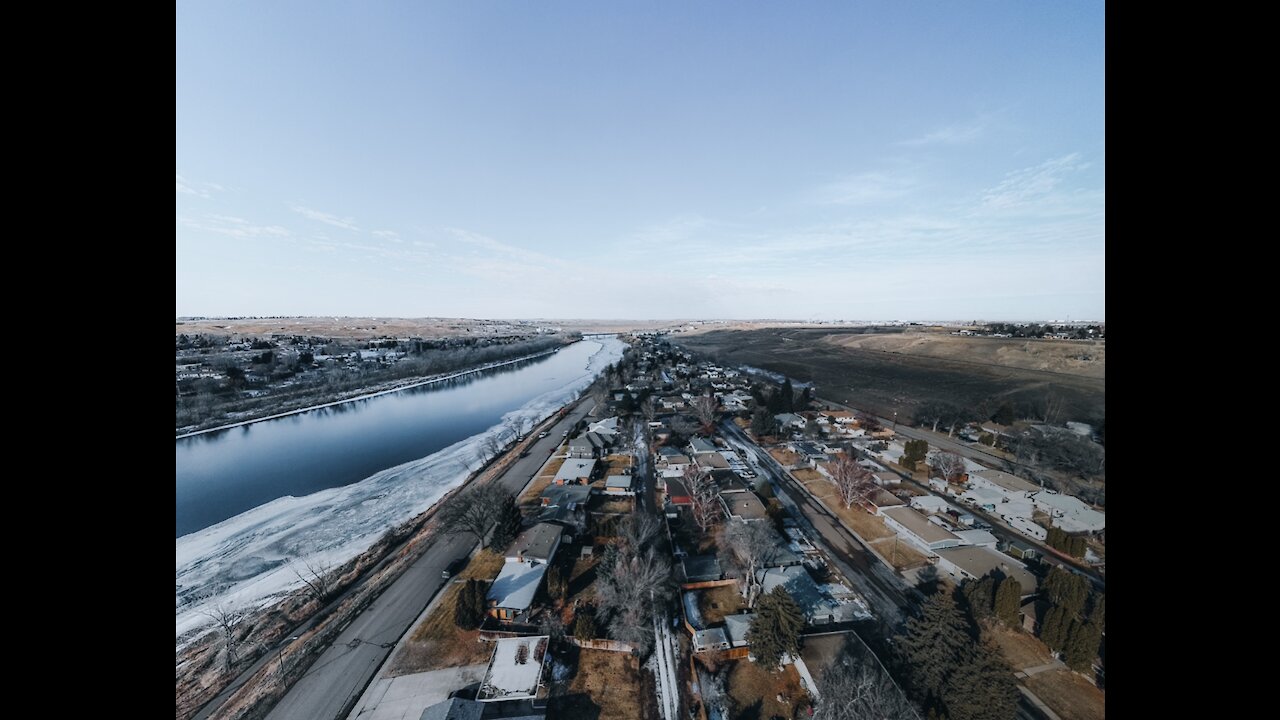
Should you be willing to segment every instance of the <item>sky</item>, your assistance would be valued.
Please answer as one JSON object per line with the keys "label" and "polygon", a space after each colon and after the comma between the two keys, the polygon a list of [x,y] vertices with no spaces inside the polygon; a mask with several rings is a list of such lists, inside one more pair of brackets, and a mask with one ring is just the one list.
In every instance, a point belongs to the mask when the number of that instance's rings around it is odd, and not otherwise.
{"label": "sky", "polygon": [[508,318],[758,318],[812,320],[1105,320],[1105,205],[1104,7],[1102,3],[946,2],[312,2],[177,2],[175,48],[176,316],[305,315]]}

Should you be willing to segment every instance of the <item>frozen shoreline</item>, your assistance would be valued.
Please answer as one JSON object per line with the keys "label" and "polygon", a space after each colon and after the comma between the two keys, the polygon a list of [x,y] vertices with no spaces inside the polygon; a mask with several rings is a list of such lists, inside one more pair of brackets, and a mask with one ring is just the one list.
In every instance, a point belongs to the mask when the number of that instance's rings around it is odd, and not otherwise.
{"label": "frozen shoreline", "polygon": [[211,621],[199,612],[221,602],[247,609],[262,607],[303,584],[290,568],[290,562],[305,573],[302,562],[338,566],[372,547],[387,531],[420,515],[471,474],[476,451],[489,436],[496,435],[506,442],[522,421],[537,423],[577,397],[608,364],[618,361],[626,344],[615,338],[604,338],[579,377],[505,414],[496,425],[428,456],[381,471],[357,483],[304,496],[279,498],[199,531],[176,539],[176,634],[179,649]]}

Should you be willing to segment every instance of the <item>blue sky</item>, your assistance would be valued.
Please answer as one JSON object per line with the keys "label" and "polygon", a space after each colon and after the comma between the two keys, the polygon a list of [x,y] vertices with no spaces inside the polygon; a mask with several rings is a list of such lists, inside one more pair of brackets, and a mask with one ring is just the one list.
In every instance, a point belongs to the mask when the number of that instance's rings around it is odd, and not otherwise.
{"label": "blue sky", "polygon": [[1105,319],[1105,232],[1104,9],[1102,3],[945,2],[481,2],[178,2],[176,16],[176,315],[336,315],[601,318],[992,319]]}

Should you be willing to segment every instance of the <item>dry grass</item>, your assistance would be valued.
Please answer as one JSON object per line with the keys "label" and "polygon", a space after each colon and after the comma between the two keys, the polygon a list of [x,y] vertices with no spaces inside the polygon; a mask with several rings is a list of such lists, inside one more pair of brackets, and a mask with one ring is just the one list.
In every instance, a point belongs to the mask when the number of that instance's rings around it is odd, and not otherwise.
{"label": "dry grass", "polygon": [[[826,478],[813,471],[809,471],[818,476],[818,480],[802,482],[806,488],[825,503],[837,516],[865,541],[871,542],[885,538],[891,538],[894,534],[885,524],[882,519],[869,513],[857,506],[845,508],[834,486]],[[791,473],[799,479],[799,472]]]}
{"label": "dry grass", "polygon": [[632,466],[632,460],[630,455],[622,454],[614,454],[608,456],[601,461],[607,465],[606,475],[613,474],[627,474]]}
{"label": "dry grass", "polygon": [[700,613],[707,626],[715,625],[723,621],[725,616],[738,613],[747,606],[735,586],[719,586],[701,591],[698,599]]}
{"label": "dry grass", "polygon": [[1066,670],[1053,670],[1039,673],[1028,678],[1025,682],[1027,687],[1064,720],[1102,720],[1105,716],[1105,693],[1084,678],[1073,672]]}
{"label": "dry grass", "polygon": [[921,566],[927,563],[926,556],[904,541],[899,540],[895,546],[894,538],[886,538],[870,543],[878,552],[893,563],[895,568],[900,571]]}
{"label": "dry grass", "polygon": [[[734,662],[726,684],[726,690],[732,701],[731,718],[770,718],[774,717],[791,718],[799,701],[807,697],[800,684],[798,675],[793,665],[784,666],[778,673],[769,673],[758,664],[745,659]],[[782,696],[784,702],[778,702],[778,696]],[[760,702],[757,713],[754,707]]]}
{"label": "dry grass", "polygon": [[543,469],[540,477],[545,476],[553,478],[558,471],[567,459],[567,455],[565,456],[557,456],[550,459]]}
{"label": "dry grass", "polygon": [[797,479],[804,483],[817,482],[830,482],[826,477],[814,469],[806,468],[800,468],[792,471],[791,474]]}
{"label": "dry grass", "polygon": [[605,513],[629,513],[633,511],[635,507],[634,499],[627,497],[616,497],[604,495],[597,495],[592,497],[591,503],[589,506],[590,512]]}
{"label": "dry grass", "polygon": [[768,450],[769,454],[783,466],[790,466],[802,461],[799,455],[783,448],[772,448]]}
{"label": "dry grass", "polygon": [[[656,703],[650,698],[641,698],[642,683],[638,661],[628,653],[583,649],[579,654],[576,673],[567,687],[563,698],[557,698],[551,702],[556,708],[555,717],[592,717],[590,704],[599,708],[598,720],[631,720],[640,716],[641,708]],[[583,699],[590,701],[584,704]]]}
{"label": "dry grass", "polygon": [[1021,670],[1046,664],[1052,661],[1048,648],[1039,640],[1028,633],[1015,631],[1001,626],[988,623],[984,625],[984,634],[994,640],[1001,650],[1003,656],[1015,670]]}
{"label": "dry grass", "polygon": [[[488,659],[490,647],[478,640],[478,631],[463,631],[454,623],[455,610],[461,582],[452,582],[443,590],[439,601],[433,609],[413,631],[411,636],[394,660],[388,672],[392,676],[478,663]],[[488,581],[496,577],[504,562],[502,556],[488,550],[481,550],[459,575],[460,581],[474,578]]]}

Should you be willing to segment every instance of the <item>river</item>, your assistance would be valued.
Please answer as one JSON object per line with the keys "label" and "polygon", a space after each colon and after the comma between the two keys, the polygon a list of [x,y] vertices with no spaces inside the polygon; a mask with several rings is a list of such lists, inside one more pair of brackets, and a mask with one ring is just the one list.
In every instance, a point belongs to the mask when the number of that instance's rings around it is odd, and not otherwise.
{"label": "river", "polygon": [[485,438],[495,434],[505,439],[543,419],[578,395],[605,366],[618,360],[625,344],[615,338],[580,341],[549,356],[406,390],[176,441],[177,610],[179,635],[197,623],[195,611],[214,602],[255,605],[300,583],[288,565],[309,562],[335,565],[364,551],[389,529],[418,515],[477,467]]}

